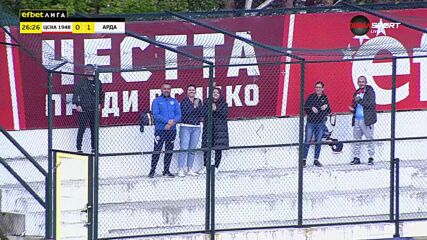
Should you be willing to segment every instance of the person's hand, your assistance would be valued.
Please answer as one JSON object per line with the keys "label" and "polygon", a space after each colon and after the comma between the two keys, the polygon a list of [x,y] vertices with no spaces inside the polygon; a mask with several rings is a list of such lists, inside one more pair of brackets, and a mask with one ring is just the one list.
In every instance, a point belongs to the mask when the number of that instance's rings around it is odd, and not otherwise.
{"label": "person's hand", "polygon": [[197,108],[199,105],[200,100],[197,98],[195,98],[194,101],[194,108]]}
{"label": "person's hand", "polygon": [[170,119],[168,122],[168,125],[172,125],[171,126],[175,123],[174,119]]}
{"label": "person's hand", "polygon": [[354,112],[355,109],[353,108],[355,107],[349,106],[348,105],[348,109],[352,112]]}
{"label": "person's hand", "polygon": [[165,130],[171,130],[169,129],[173,126],[171,124],[167,124],[165,127]]}
{"label": "person's hand", "polygon": [[321,110],[323,111],[327,109],[328,107],[329,106],[325,104],[321,106]]}
{"label": "person's hand", "polygon": [[358,102],[363,99],[359,96],[355,96],[354,101],[356,102]]}
{"label": "person's hand", "polygon": [[83,112],[83,110],[81,106],[77,106],[76,110],[79,112]]}
{"label": "person's hand", "polygon": [[212,111],[216,111],[217,109],[216,103],[212,103]]}
{"label": "person's hand", "polygon": [[313,107],[312,106],[312,110],[314,113],[318,113],[319,112],[317,108]]}

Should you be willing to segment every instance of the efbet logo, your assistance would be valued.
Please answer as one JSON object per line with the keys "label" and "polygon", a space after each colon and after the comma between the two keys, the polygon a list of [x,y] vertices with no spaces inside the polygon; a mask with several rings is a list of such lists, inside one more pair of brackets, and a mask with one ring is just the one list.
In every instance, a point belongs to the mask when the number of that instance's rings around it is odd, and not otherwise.
{"label": "efbet logo", "polygon": [[391,22],[387,23],[380,19],[379,22],[373,22],[371,23],[368,18],[362,15],[358,15],[354,17],[353,17],[351,21],[350,22],[350,29],[353,34],[357,36],[361,36],[366,35],[371,29],[371,33],[375,33],[378,35],[377,36],[382,33],[386,36],[386,29],[398,29],[401,23]]}
{"label": "efbet logo", "polygon": [[22,21],[36,19],[41,19],[39,20],[46,19],[51,19],[49,20],[56,19],[62,19],[67,18],[67,11],[65,10],[29,10],[21,9],[20,12],[20,20]]}

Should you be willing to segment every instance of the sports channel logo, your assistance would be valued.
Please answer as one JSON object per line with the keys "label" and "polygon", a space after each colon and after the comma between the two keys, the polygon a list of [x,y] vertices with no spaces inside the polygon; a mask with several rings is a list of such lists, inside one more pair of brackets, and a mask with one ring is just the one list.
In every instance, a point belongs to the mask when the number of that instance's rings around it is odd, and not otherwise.
{"label": "sports channel logo", "polygon": [[353,34],[358,36],[362,36],[366,34],[371,30],[371,33],[376,33],[378,37],[379,33],[385,33],[385,29],[398,29],[401,23],[393,22],[385,22],[381,19],[377,22],[373,22],[371,23],[368,18],[362,15],[358,15],[354,17],[353,17],[351,21],[350,22],[350,29]]}

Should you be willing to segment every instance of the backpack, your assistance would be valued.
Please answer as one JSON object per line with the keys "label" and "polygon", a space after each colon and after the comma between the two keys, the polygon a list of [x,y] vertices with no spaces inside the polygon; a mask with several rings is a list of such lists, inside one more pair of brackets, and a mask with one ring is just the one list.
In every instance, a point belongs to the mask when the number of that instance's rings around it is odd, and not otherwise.
{"label": "backpack", "polygon": [[144,127],[146,126],[150,126],[155,125],[155,120],[153,115],[151,111],[144,111],[141,113],[140,120],[140,132],[144,132]]}

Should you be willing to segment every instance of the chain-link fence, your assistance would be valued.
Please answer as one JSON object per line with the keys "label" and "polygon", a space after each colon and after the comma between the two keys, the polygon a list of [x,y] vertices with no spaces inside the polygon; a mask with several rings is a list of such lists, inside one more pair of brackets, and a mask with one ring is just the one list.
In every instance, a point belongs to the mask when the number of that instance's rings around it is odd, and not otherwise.
{"label": "chain-link fence", "polygon": [[[35,238],[44,236],[46,231],[45,227],[46,205],[46,159],[36,153],[41,153],[30,137],[31,133],[20,134],[17,132],[8,132],[6,129],[18,130],[27,119],[19,117],[18,110],[21,106],[17,95],[22,94],[22,88],[18,81],[14,78],[13,57],[17,57],[20,50],[22,50],[11,32],[11,25],[16,22],[16,18],[14,18],[0,6],[0,14],[1,18],[0,31],[0,52],[2,60],[0,64],[1,79],[7,79],[7,81],[2,83],[0,94],[2,96],[0,107],[2,110],[2,118],[0,121],[0,198],[0,235],[1,239],[12,236],[31,236]],[[45,155],[47,151],[47,138],[39,139],[39,144],[46,146],[44,153]],[[6,116],[13,116],[14,121],[10,122],[5,121]],[[43,137],[47,136],[36,131],[32,134]],[[27,53],[23,53],[21,57],[28,57]],[[9,103],[13,108],[8,108]]]}
{"label": "chain-link fence", "polygon": [[[283,40],[290,37],[278,30],[291,26],[278,24],[283,12],[270,13],[266,11],[258,15],[273,15],[265,23],[253,22],[260,29],[267,27],[284,38],[278,40],[269,35],[258,38],[261,43],[251,40],[251,31],[240,30],[240,26],[246,24],[243,18],[226,19],[222,24],[239,29],[231,33],[207,26],[208,34],[198,29],[182,35],[177,29],[193,27],[196,23],[163,22],[167,35],[140,36],[143,31],[134,23],[128,24],[126,36],[101,36],[71,39],[47,39],[20,36],[17,42],[33,51],[31,56],[20,56],[27,65],[42,63],[49,70],[41,75],[39,68],[24,73],[44,80],[22,86],[33,102],[26,101],[27,129],[49,128],[47,133],[40,131],[27,139],[45,140],[50,153],[39,158],[42,165],[48,163],[49,176],[57,170],[50,152],[54,149],[78,155],[93,156],[93,205],[85,209],[81,204],[83,197],[76,197],[85,184],[80,175],[72,177],[70,172],[61,184],[63,209],[58,213],[64,221],[60,236],[79,239],[83,236],[75,234],[87,226],[97,238],[106,239],[198,232],[211,233],[240,229],[292,226],[307,226],[373,222],[425,219],[427,208],[424,203],[426,178],[424,145],[427,138],[423,128],[425,92],[425,44],[410,43],[410,47],[418,47],[417,56],[407,57],[399,45],[384,33],[363,46],[364,36],[355,39],[362,46],[357,53],[350,45],[345,49],[320,46],[318,51],[307,49],[303,46],[284,46]],[[26,233],[39,235],[44,219],[39,207],[33,207],[34,200],[25,206],[26,219],[34,218],[26,226]],[[24,165],[19,174],[43,196],[44,188]],[[16,212],[19,207],[10,207],[12,202],[24,205],[28,196],[20,193],[6,196],[19,196],[18,200],[2,200],[2,205]],[[421,77],[415,81],[405,78],[418,70]],[[377,52],[375,46],[384,45],[393,50]],[[83,55],[74,57],[73,50],[84,48]],[[412,19],[421,22],[419,17],[405,16],[405,20]],[[419,64],[419,68],[410,68],[408,62]],[[360,88],[365,80],[372,88]],[[11,181],[6,187],[18,191]],[[220,16],[236,16],[224,11]],[[168,19],[181,17],[167,13]],[[20,164],[17,158],[9,164]],[[46,111],[31,111],[33,107]],[[331,34],[341,34],[338,29]]]}
{"label": "chain-link fence", "polygon": [[0,160],[1,165],[0,202],[0,232],[5,236],[29,236],[40,237],[45,235],[45,216],[46,212],[45,197],[45,187],[46,173],[45,171],[46,163],[45,159],[38,157],[32,158],[22,146],[27,146],[30,144],[23,142],[17,142],[12,135],[1,128],[0,137],[2,153]]}
{"label": "chain-link fence", "polygon": [[[224,76],[232,74],[233,65],[223,66],[219,63],[215,70],[214,108],[212,106],[212,160],[211,173],[205,175],[203,151],[208,151],[209,114],[207,81],[193,80],[194,70],[203,73],[202,68],[178,69],[178,74],[189,82],[176,84],[160,81],[156,83],[140,82],[123,92],[104,89],[105,97],[100,113],[101,125],[100,131],[99,184],[99,238],[106,239],[117,237],[228,230],[269,227],[374,222],[389,222],[396,219],[397,208],[393,207],[398,200],[401,219],[424,219],[425,208],[422,204],[423,159],[422,146],[426,138],[420,131],[397,129],[417,113],[422,120],[423,111],[395,111],[402,85],[396,72],[402,72],[408,58],[383,58],[393,74],[381,79],[381,83],[373,80],[364,64],[355,64],[358,60],[367,62],[375,59],[359,59],[351,62],[354,74],[351,85],[345,89],[341,81],[325,69],[338,62],[305,62],[303,70],[300,63],[257,63],[258,71],[271,73],[263,78],[250,76],[251,64],[240,64],[235,69],[249,75],[236,84],[229,83]],[[152,158],[159,152],[159,142],[171,143],[166,151],[160,150],[161,156],[155,169]],[[258,84],[276,76],[285,82],[283,86]],[[165,130],[169,125],[161,116],[177,120],[176,129]],[[400,161],[400,186],[395,186],[397,157]],[[163,166],[164,155],[172,153],[170,168]],[[285,76],[288,71],[298,72],[300,76],[292,78]],[[320,154],[314,150],[319,138],[321,142]],[[282,118],[283,107],[293,114]],[[154,117],[154,126],[143,119]],[[173,96],[178,102],[179,114],[174,106]],[[313,138],[307,140],[308,132],[313,132]],[[170,139],[161,134],[173,133]],[[419,151],[414,150],[415,143],[419,145]],[[167,69],[159,69],[163,75]],[[352,127],[353,114],[356,118]],[[299,94],[304,94],[301,102]],[[277,101],[284,98],[288,101]]]}
{"label": "chain-link fence", "polygon": [[[52,116],[63,116],[53,120],[53,147],[73,152],[80,151],[95,154],[95,179],[94,231],[101,239],[182,233],[222,231],[253,228],[375,222],[389,222],[399,218],[404,220],[425,219],[425,209],[423,203],[424,155],[421,151],[426,135],[412,128],[413,124],[421,125],[424,111],[397,104],[408,90],[400,75],[409,71],[407,61],[421,61],[416,58],[393,58],[380,56],[374,59],[364,58],[363,54],[353,61],[289,61],[290,57],[265,53],[257,56],[257,63],[216,58],[215,68],[202,67],[203,61],[190,60],[169,49],[165,56],[173,59],[160,63],[151,62],[138,69],[124,56],[121,69],[99,68],[97,73],[89,73],[100,80],[98,89],[94,81],[82,87],[96,98],[90,104],[100,103],[98,109],[78,109],[83,103],[78,92],[79,82],[86,82],[89,76],[69,75],[56,73],[52,75]],[[85,225],[79,209],[70,209],[67,216],[76,215],[76,225]],[[212,165],[206,169],[204,165],[207,153],[211,153]],[[353,69],[351,79],[341,79],[347,68]],[[211,92],[214,100],[208,98],[210,84],[218,89]],[[384,77],[374,80],[372,76],[378,71]],[[250,51],[241,49],[246,54],[245,59],[251,58]],[[369,65],[378,60],[377,69]],[[401,182],[396,185],[397,173]],[[176,61],[180,61],[180,67],[176,67]],[[321,140],[321,148],[315,144]],[[179,77],[179,82],[170,81]],[[364,82],[371,86],[364,88]]]}

